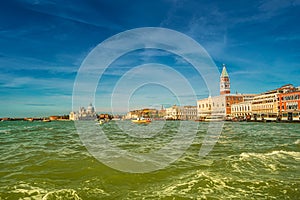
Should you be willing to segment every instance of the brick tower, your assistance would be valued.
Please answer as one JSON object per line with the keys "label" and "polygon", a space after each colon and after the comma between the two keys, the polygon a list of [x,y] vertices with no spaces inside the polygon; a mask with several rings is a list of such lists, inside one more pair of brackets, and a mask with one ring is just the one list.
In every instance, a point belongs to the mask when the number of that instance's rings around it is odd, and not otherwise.
{"label": "brick tower", "polygon": [[228,74],[226,70],[226,67],[224,63],[223,66],[222,72],[220,78],[220,95],[229,94],[230,94],[230,82]]}

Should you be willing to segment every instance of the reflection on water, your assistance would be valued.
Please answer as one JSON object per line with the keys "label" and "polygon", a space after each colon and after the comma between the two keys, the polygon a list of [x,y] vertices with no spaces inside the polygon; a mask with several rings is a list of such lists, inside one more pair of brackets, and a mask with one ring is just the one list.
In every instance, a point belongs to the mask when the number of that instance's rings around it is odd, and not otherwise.
{"label": "reflection on water", "polygon": [[[205,158],[199,158],[199,151],[208,127],[208,123],[200,123],[195,137],[192,144],[178,160],[163,169],[149,173],[134,174],[117,171],[106,166],[90,155],[80,140],[73,122],[53,122],[49,123],[35,122],[0,122],[0,199],[139,199],[143,198],[148,199],[285,199],[297,199],[300,195],[299,163],[300,159],[300,124],[252,123],[225,123],[221,136],[211,152]],[[146,132],[142,125],[139,133],[127,133],[121,130],[127,129],[134,125],[129,122],[117,122],[122,124],[115,124],[113,122],[101,127],[110,141],[120,148],[131,152],[146,153],[160,149],[168,143],[176,133],[176,122],[159,122],[148,127]],[[188,126],[193,126],[195,122],[184,122]]]}

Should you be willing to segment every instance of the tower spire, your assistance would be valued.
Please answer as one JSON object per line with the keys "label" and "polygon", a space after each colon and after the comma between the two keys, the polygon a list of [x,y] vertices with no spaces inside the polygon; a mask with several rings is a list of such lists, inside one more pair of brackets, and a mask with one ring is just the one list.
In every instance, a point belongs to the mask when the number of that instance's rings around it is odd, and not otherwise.
{"label": "tower spire", "polygon": [[225,64],[223,64],[223,67],[222,72],[220,78],[220,95],[229,94],[230,94],[230,83],[229,76],[227,72]]}
{"label": "tower spire", "polygon": [[229,76],[226,69],[226,65],[224,63],[223,65],[223,69],[222,70],[221,77],[229,77]]}

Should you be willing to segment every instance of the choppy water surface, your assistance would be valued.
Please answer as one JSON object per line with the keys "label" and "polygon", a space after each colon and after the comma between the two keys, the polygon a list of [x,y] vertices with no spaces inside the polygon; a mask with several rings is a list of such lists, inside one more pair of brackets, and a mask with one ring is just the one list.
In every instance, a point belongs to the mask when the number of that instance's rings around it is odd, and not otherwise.
{"label": "choppy water surface", "polygon": [[[126,173],[112,169],[101,163],[89,154],[79,138],[73,122],[8,122],[0,122],[0,199],[123,199],[299,199],[300,195],[300,124],[254,123],[225,123],[221,136],[211,152],[203,160],[198,157],[199,150],[207,129],[208,123],[200,123],[196,137],[192,144],[178,160],[162,170],[146,173]],[[168,122],[159,133],[150,137],[142,137],[122,132],[113,124],[105,124],[103,128],[109,140],[127,151],[140,152],[148,152],[161,147],[171,140],[173,131],[177,126],[175,122]],[[124,127],[130,121],[124,121]],[[197,122],[181,122],[192,124]],[[151,124],[154,130],[156,124]],[[157,126],[162,126],[158,122]]]}

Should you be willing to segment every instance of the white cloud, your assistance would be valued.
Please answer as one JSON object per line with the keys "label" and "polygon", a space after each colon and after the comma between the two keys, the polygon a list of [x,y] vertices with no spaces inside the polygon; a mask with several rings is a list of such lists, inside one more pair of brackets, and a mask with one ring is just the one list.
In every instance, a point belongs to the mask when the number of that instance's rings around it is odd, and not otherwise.
{"label": "white cloud", "polygon": [[38,90],[42,91],[48,89],[55,91],[71,93],[73,86],[73,80],[69,80],[58,78],[35,78],[28,76],[18,76],[7,74],[2,73],[1,75],[0,73],[0,77],[2,84],[1,86],[3,89],[8,88],[6,89],[13,88],[22,88],[29,91],[34,90]]}

